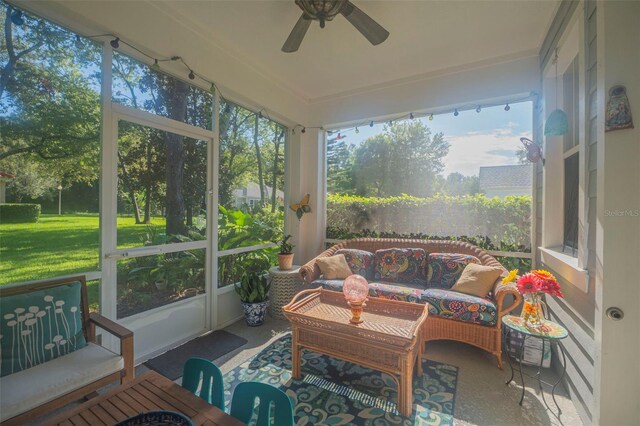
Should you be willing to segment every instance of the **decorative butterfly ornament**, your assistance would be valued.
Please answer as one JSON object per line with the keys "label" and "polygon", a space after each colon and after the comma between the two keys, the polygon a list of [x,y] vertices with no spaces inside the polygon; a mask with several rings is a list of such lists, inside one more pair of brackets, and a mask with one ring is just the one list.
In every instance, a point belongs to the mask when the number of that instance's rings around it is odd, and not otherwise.
{"label": "decorative butterfly ornament", "polygon": [[527,138],[523,137],[519,139],[524,146],[527,152],[526,158],[532,163],[536,163],[541,159],[544,166],[545,161],[542,155],[542,151],[540,145]]}
{"label": "decorative butterfly ornament", "polygon": [[310,195],[311,194],[306,194],[299,203],[290,205],[290,209],[296,212],[296,215],[299,220],[301,219],[304,213],[308,213],[312,211],[309,205]]}

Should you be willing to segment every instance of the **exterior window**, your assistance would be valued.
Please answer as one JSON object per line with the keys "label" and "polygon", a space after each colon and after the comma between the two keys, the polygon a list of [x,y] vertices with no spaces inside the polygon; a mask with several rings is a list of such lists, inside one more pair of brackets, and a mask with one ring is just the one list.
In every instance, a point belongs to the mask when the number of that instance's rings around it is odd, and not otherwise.
{"label": "exterior window", "polygon": [[563,136],[564,166],[563,233],[563,252],[575,257],[578,249],[579,195],[579,139],[578,122],[579,102],[578,95],[579,91],[578,84],[578,57],[576,56],[568,67],[563,76],[562,94],[563,98],[563,105],[568,118],[568,132]]}
{"label": "exterior window", "polygon": [[564,164],[564,223],[563,250],[575,257],[578,247],[578,205],[579,183],[579,154],[577,153],[565,159]]}

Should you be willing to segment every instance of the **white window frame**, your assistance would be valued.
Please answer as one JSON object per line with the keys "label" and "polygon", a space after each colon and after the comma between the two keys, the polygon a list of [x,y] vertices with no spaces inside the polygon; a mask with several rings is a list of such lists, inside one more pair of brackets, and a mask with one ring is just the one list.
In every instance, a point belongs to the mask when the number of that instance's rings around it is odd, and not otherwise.
{"label": "white window frame", "polygon": [[[556,107],[556,90],[557,92],[557,108],[563,108],[563,75],[577,56],[578,62],[578,102],[577,145],[564,151],[564,136],[545,136],[543,147],[545,161],[543,174],[542,239],[538,248],[541,261],[574,285],[584,292],[588,291],[587,255],[588,251],[586,247],[588,225],[586,221],[587,216],[586,171],[586,126],[585,79],[586,75],[585,62],[585,50],[581,42],[584,32],[584,22],[579,19],[581,13],[574,13],[566,32],[558,43],[557,84],[556,80],[556,65],[553,60],[548,63],[543,72],[544,114],[545,120]],[[577,256],[573,256],[563,251],[564,230],[564,160],[575,153],[579,154],[578,235],[578,245]]]}

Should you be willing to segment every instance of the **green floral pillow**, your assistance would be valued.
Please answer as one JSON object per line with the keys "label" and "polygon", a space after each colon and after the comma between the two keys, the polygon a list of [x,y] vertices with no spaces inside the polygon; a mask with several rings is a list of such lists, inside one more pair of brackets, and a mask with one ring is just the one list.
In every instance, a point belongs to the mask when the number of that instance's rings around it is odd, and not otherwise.
{"label": "green floral pillow", "polygon": [[7,296],[0,298],[0,346],[1,352],[0,377],[15,373],[27,369],[72,352],[87,345],[82,328],[81,297],[81,282],[74,282],[26,293]]}

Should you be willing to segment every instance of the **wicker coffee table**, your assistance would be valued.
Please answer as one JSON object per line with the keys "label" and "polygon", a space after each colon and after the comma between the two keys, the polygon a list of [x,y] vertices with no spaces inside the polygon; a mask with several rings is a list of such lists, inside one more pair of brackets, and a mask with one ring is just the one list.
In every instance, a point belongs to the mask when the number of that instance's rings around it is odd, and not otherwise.
{"label": "wicker coffee table", "polygon": [[421,356],[423,347],[421,329],[428,314],[428,306],[424,305],[376,298],[369,298],[362,316],[363,323],[356,325],[350,324],[351,312],[342,293],[321,289],[301,291],[283,310],[292,327],[292,374],[295,379],[301,378],[300,365],[300,350],[308,349],[390,374],[398,385],[398,412],[405,417],[412,413],[412,381],[415,366],[418,374],[422,374]]}

